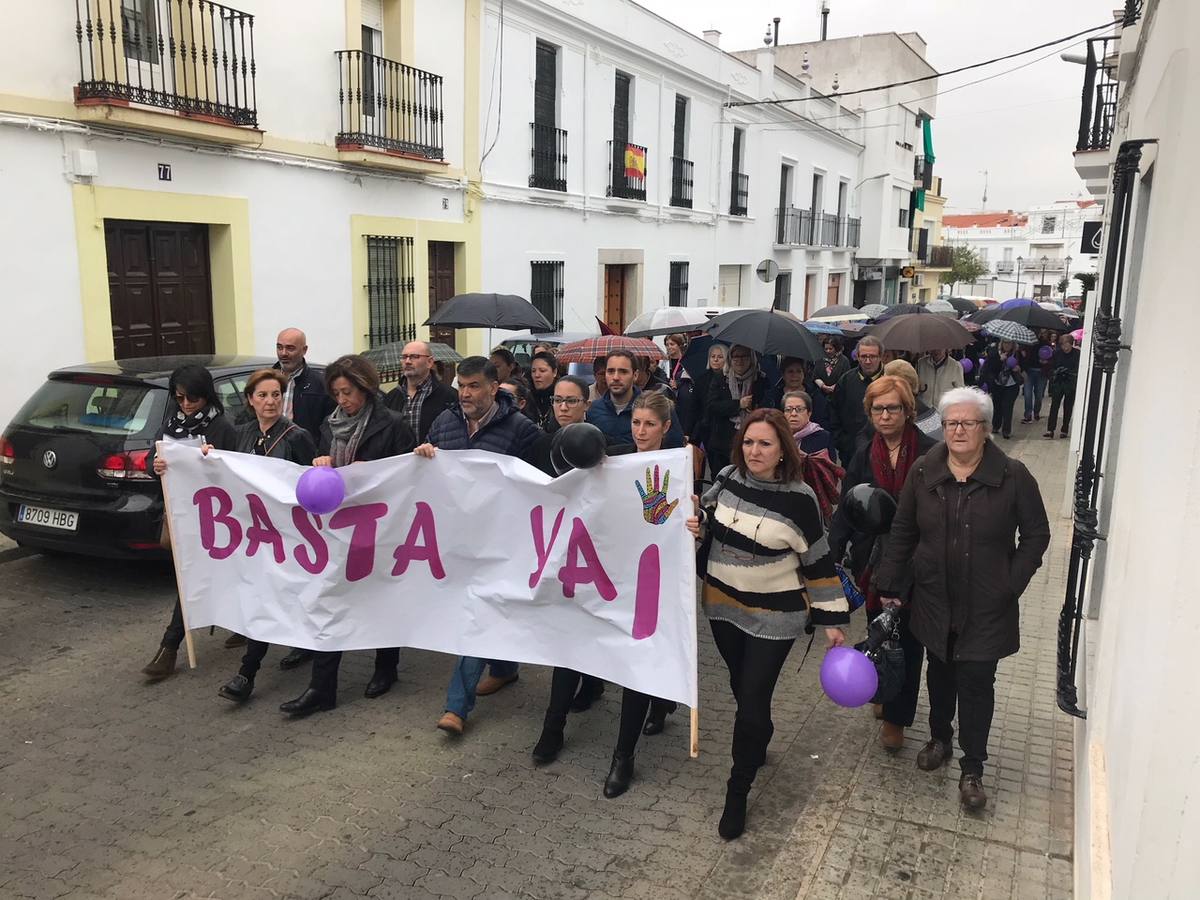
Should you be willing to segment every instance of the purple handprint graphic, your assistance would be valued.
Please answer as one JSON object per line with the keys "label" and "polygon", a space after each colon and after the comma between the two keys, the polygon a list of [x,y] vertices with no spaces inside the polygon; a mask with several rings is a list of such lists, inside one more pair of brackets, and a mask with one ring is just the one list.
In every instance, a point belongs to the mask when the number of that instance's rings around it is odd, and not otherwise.
{"label": "purple handprint graphic", "polygon": [[668,501],[667,494],[669,487],[670,472],[668,471],[660,484],[660,468],[656,465],[653,470],[653,482],[651,478],[651,470],[647,466],[645,479],[646,483],[645,489],[640,481],[634,481],[643,502],[643,515],[646,522],[653,525],[661,525],[665,523],[679,504],[679,500]]}

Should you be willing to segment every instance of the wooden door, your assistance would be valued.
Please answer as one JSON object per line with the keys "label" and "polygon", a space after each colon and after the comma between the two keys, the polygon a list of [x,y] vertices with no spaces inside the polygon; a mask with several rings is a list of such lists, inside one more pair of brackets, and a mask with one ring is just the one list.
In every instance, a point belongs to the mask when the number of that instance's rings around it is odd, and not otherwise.
{"label": "wooden door", "polygon": [[813,310],[813,304],[816,287],[816,276],[811,274],[806,276],[805,282],[804,303],[804,313],[803,318],[806,322],[810,317]]}
{"label": "wooden door", "polygon": [[[428,292],[430,315],[456,294],[455,278],[455,243],[431,241],[428,246],[429,294]],[[446,344],[456,349],[456,328],[431,327],[430,340]]]}
{"label": "wooden door", "polygon": [[105,231],[114,350],[114,358],[195,354],[203,355],[214,353],[213,325],[207,225],[106,220]]}
{"label": "wooden door", "polygon": [[827,288],[827,297],[826,306],[838,305],[840,301],[842,273],[834,273],[829,276]]}
{"label": "wooden door", "polygon": [[616,333],[622,334],[627,323],[625,318],[627,274],[625,266],[617,265],[606,265],[605,270],[605,297],[604,318],[607,325]]}

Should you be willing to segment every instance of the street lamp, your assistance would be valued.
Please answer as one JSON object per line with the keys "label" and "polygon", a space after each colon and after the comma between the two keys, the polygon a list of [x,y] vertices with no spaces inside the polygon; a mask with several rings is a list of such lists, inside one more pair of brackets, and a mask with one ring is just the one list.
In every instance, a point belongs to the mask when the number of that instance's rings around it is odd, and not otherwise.
{"label": "street lamp", "polygon": [[1016,297],[1020,297],[1021,293],[1021,268],[1023,260],[1023,256],[1017,256],[1017,264]]}
{"label": "street lamp", "polygon": [[1065,286],[1063,292],[1064,305],[1068,293],[1070,276],[1070,266],[1072,261],[1072,257],[1068,255],[1065,259],[1065,267],[1064,278]]}
{"label": "street lamp", "polygon": [[1039,288],[1042,296],[1045,296],[1045,276],[1048,260],[1048,256],[1044,255],[1041,258],[1042,265],[1041,278]]}

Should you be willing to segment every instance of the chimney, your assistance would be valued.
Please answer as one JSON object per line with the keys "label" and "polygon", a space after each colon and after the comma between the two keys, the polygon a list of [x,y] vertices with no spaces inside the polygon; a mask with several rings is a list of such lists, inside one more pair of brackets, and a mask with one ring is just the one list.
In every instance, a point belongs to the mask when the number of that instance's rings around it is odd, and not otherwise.
{"label": "chimney", "polygon": [[705,41],[711,44],[715,47],[719,47],[721,32],[718,30],[711,29],[703,31],[703,37]]}
{"label": "chimney", "polygon": [[758,51],[756,58],[756,66],[760,74],[759,99],[771,99],[774,94],[774,86],[776,62],[776,55],[774,45]]}

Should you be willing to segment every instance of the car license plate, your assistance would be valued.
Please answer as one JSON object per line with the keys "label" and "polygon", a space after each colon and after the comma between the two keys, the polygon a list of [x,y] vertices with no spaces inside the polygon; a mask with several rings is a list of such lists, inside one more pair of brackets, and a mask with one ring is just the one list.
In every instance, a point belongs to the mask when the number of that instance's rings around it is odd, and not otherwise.
{"label": "car license plate", "polygon": [[26,505],[21,505],[18,512],[18,522],[22,524],[29,524],[69,531],[76,531],[78,523],[78,513]]}

